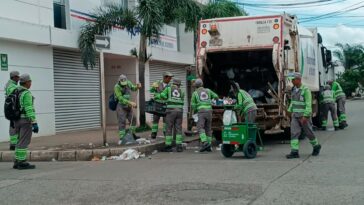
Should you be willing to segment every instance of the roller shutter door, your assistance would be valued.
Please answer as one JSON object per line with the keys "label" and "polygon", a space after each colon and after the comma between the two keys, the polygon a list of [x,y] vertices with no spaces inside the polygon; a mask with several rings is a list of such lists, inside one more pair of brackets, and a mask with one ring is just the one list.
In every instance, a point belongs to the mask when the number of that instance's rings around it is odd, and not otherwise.
{"label": "roller shutter door", "polygon": [[101,126],[100,81],[100,74],[99,70],[98,59],[96,59],[97,64],[95,68],[86,70],[82,64],[81,60],[81,56],[79,52],[54,49],[54,67],[55,113],[55,120],[56,132],[72,131],[93,128],[98,128]]}
{"label": "roller shutter door", "polygon": [[187,86],[186,75],[186,69],[187,65],[182,65],[167,63],[155,61],[151,62],[150,62],[149,66],[150,76],[150,82],[151,84],[156,81],[162,79],[163,72],[167,71],[171,72],[174,76],[174,78],[181,80],[182,85],[181,87],[182,89],[185,93],[184,116],[187,116],[188,108],[187,99],[186,84]]}

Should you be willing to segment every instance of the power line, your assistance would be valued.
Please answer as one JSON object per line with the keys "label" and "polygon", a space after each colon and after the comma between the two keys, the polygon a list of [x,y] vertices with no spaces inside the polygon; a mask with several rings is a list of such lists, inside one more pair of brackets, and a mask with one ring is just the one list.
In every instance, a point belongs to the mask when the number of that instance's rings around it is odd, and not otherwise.
{"label": "power line", "polygon": [[363,3],[364,1],[361,1],[361,2],[354,4],[343,9],[338,10],[333,12],[331,12],[321,15],[315,17],[307,18],[303,18],[304,20],[300,22],[305,22],[314,21],[326,18],[328,18],[342,14],[359,9],[363,7],[364,7],[363,5],[359,6],[355,8],[350,8],[356,6]]}
{"label": "power line", "polygon": [[317,0],[313,1],[302,2],[290,3],[280,3],[276,4],[268,3],[251,3],[245,2],[243,3],[237,2],[237,4],[244,6],[264,7],[284,7],[301,6],[307,6],[313,4],[317,4],[328,3],[332,4],[333,3],[337,3],[345,1],[346,0]]}

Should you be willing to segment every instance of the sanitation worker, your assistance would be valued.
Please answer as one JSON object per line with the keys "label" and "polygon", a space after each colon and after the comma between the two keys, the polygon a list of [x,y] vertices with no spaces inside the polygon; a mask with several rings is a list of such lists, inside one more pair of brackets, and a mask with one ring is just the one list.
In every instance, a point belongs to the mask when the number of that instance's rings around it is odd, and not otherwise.
{"label": "sanitation worker", "polygon": [[196,79],[194,84],[196,89],[192,95],[191,102],[192,110],[198,114],[197,128],[199,133],[200,139],[202,144],[199,151],[204,153],[205,151],[210,152],[212,151],[211,147],[212,135],[211,122],[212,124],[212,99],[218,99],[218,95],[209,89],[203,87],[203,81],[200,79]]}
{"label": "sanitation worker", "polygon": [[[10,78],[5,87],[5,96],[7,96],[11,94],[16,88],[17,90],[19,79],[20,79],[19,75],[20,75],[18,71],[14,71],[10,72]],[[10,122],[9,131],[10,146],[9,149],[11,150],[15,150],[16,145],[18,141],[18,134],[16,133],[15,132],[14,122]]]}
{"label": "sanitation worker", "polygon": [[313,132],[311,115],[312,117],[312,99],[311,92],[308,87],[307,87],[301,83],[302,76],[299,72],[289,73],[289,78],[291,79],[294,86],[292,89],[292,97],[291,102],[289,106],[288,111],[292,113],[291,118],[291,152],[285,157],[288,159],[299,158],[299,138],[302,131],[308,138],[313,148],[312,156],[318,156],[321,150],[321,146],[318,141]]}
{"label": "sanitation worker", "polygon": [[324,130],[326,130],[327,125],[328,121],[328,112],[330,111],[332,119],[334,125],[335,131],[339,130],[339,123],[336,111],[335,103],[334,94],[329,85],[326,85],[322,94],[321,95],[322,111],[322,125],[321,129]]}
{"label": "sanitation worker", "polygon": [[336,101],[337,105],[337,113],[339,120],[339,128],[342,129],[346,128],[348,126],[347,121],[347,117],[345,111],[345,106],[346,98],[345,94],[342,89],[342,88],[338,82],[336,81],[330,80],[327,82],[331,87],[331,88],[334,93],[334,97]]}
{"label": "sanitation worker", "polygon": [[[154,95],[154,100],[157,102],[162,103],[166,103],[165,100],[155,98],[156,95],[162,93],[166,88],[170,86],[170,82],[173,76],[173,74],[169,72],[164,72],[163,75],[163,80],[161,80],[157,81],[152,84],[152,88],[150,89],[150,93]],[[153,120],[151,138],[155,140],[158,132],[158,127],[161,116],[153,114]],[[165,136],[166,129],[165,118],[163,118],[163,132]]]}
{"label": "sanitation worker", "polygon": [[183,111],[184,101],[185,94],[180,87],[181,85],[181,81],[177,79],[173,79],[173,84],[165,89],[162,93],[156,95],[157,99],[162,99],[166,100],[167,105],[166,114],[166,130],[165,145],[164,152],[172,152],[173,131],[175,128],[176,134],[176,144],[177,152],[182,152],[183,150],[182,144],[183,140],[182,131]]}
{"label": "sanitation worker", "polygon": [[29,90],[32,84],[32,81],[29,74],[22,74],[20,77],[20,86],[16,89],[19,89],[19,101],[21,114],[21,118],[14,122],[15,126],[15,132],[19,135],[19,139],[16,146],[15,151],[15,159],[13,167],[15,169],[34,169],[36,165],[32,165],[27,162],[27,155],[28,147],[31,141],[32,136],[32,132],[37,133],[39,132],[39,128],[36,119],[35,111],[34,106],[34,98]]}
{"label": "sanitation worker", "polygon": [[[122,144],[122,140],[126,134],[126,120],[128,120],[130,125],[129,128],[133,133],[135,132],[135,126],[133,126],[132,117],[133,113],[132,109],[137,107],[136,103],[131,101],[131,92],[137,90],[141,88],[141,84],[139,84],[139,83],[135,85],[131,82],[128,80],[126,76],[122,74],[121,76],[120,74],[118,81],[114,87],[114,95],[118,102],[117,109],[117,114],[119,130],[119,145]],[[134,135],[134,139],[135,137],[135,133]]]}

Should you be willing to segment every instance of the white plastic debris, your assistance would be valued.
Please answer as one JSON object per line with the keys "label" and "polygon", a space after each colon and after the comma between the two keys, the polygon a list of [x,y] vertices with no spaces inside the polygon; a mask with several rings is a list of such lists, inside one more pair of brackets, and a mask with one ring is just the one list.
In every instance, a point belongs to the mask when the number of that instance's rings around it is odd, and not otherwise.
{"label": "white plastic debris", "polygon": [[147,140],[146,138],[142,138],[135,140],[139,143],[137,144],[151,144],[151,140]]}
{"label": "white plastic debris", "polygon": [[222,144],[219,144],[217,148],[216,146],[216,151],[221,151]]}
{"label": "white plastic debris", "polygon": [[134,149],[129,149],[125,151],[120,155],[121,160],[129,160],[138,159],[140,156],[139,152]]}
{"label": "white plastic debris", "polygon": [[158,153],[158,150],[154,150],[152,153],[152,155],[154,155]]}
{"label": "white plastic debris", "polygon": [[54,158],[52,158],[52,162],[56,162],[58,161]]}
{"label": "white plastic debris", "polygon": [[101,160],[103,161],[107,160],[107,157],[105,156],[103,156]]}

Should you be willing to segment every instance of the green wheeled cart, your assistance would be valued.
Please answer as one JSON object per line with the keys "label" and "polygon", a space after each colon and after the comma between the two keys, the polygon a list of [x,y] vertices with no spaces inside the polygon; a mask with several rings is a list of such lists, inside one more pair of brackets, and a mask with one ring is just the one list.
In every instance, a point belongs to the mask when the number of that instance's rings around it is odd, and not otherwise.
{"label": "green wheeled cart", "polygon": [[257,151],[262,148],[257,146],[256,142],[257,134],[261,141],[257,124],[253,123],[237,123],[229,125],[225,125],[223,129],[222,138],[223,143],[221,149],[223,155],[228,158],[232,156],[236,152],[243,152],[246,158],[251,159],[256,157]]}

